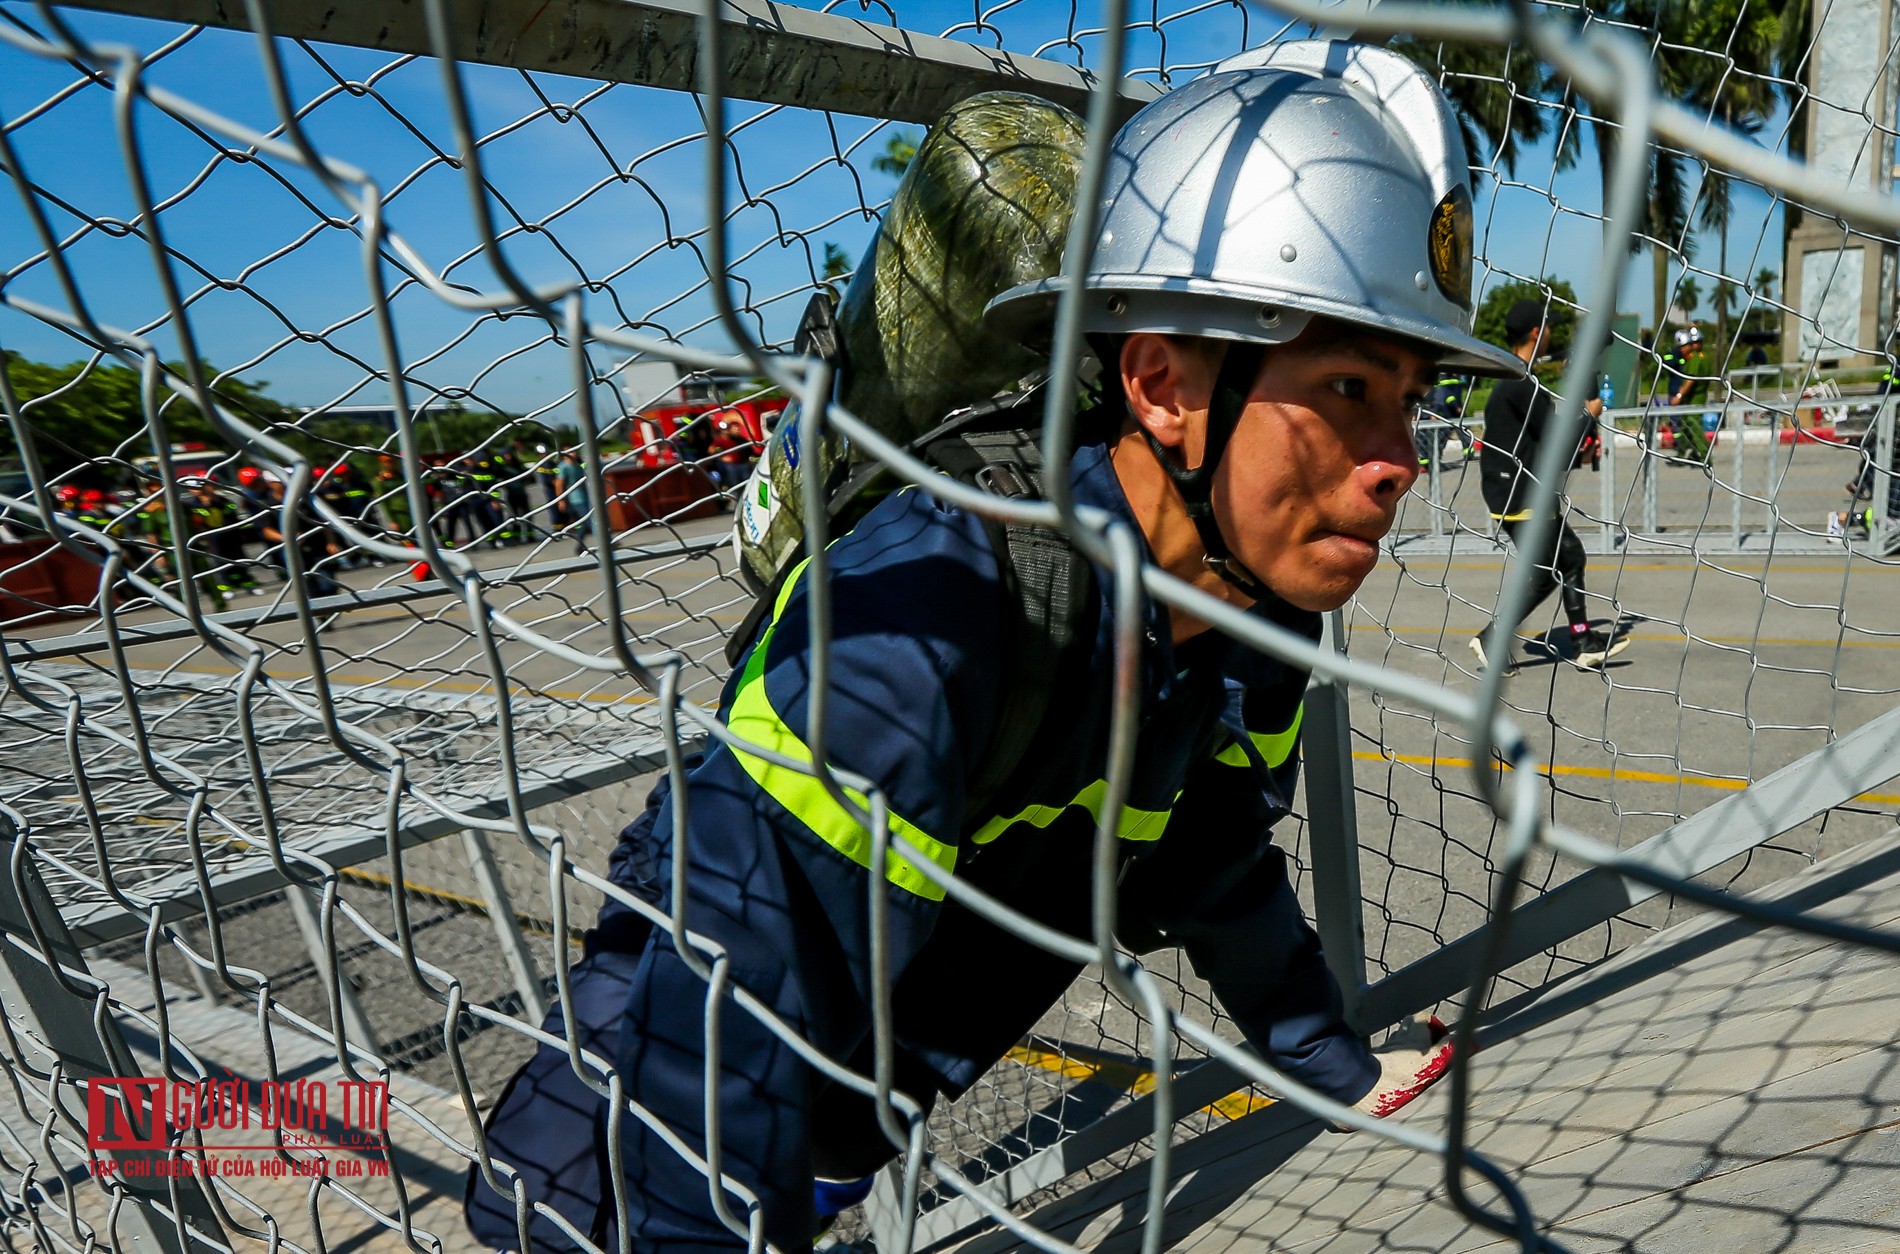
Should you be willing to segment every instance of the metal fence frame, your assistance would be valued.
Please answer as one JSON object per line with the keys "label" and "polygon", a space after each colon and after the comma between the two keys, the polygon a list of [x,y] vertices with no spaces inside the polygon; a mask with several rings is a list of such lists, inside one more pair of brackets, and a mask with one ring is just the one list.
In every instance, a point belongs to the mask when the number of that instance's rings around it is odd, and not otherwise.
{"label": "metal fence frame", "polygon": [[[1175,603],[1188,605],[1278,656],[1311,664],[1307,771],[1318,921],[1360,1026],[1373,1027],[1468,988],[1479,992],[1502,965],[1582,932],[1658,891],[1680,891],[1732,910],[1814,930],[1821,924],[1691,887],[1686,880],[1891,777],[1900,756],[1900,711],[1891,712],[1660,834],[1638,848],[1620,853],[1547,826],[1540,829],[1531,797],[1536,776],[1527,750],[1484,712],[1497,708],[1496,678],[1474,700],[1453,699],[1375,672],[1347,657],[1336,617],[1330,642],[1315,654],[1278,636],[1238,630],[1235,619],[1130,565],[1125,546],[1112,552],[1123,587],[1143,586]],[[1494,920],[1412,966],[1369,985],[1361,945],[1347,683],[1361,683],[1418,698],[1480,728],[1485,772],[1502,763],[1517,771],[1511,787],[1488,781],[1487,796],[1513,822]],[[199,885],[181,878],[171,896],[160,892],[147,919],[118,906],[66,920],[49,911],[20,823],[3,815],[14,854],[0,899],[9,1015],[53,1046],[60,1063],[46,1072],[53,1093],[79,1072],[123,1065],[125,1050],[102,1007],[108,990],[87,987],[79,947],[185,911]],[[964,1198],[909,1225],[905,1195],[914,1196],[915,1175],[885,1179],[872,1215],[895,1251],[927,1247],[1001,1215],[1003,1205],[1165,1125],[1167,1111],[1273,1076],[1238,1055],[1190,1071],[1066,1142],[964,1191]],[[1420,28],[1450,37],[1504,38],[1524,34],[1546,57],[1564,64],[1584,89],[1605,96],[1620,54],[1614,39],[1563,51],[1556,29],[1500,13],[1419,17]],[[134,1195],[132,1209],[144,1227],[133,1244],[155,1250],[181,1250],[203,1238],[193,1189],[174,1189],[165,1197]],[[664,764],[679,770],[675,735],[646,754],[621,754],[531,785],[531,798],[556,799]],[[1592,868],[1552,892],[1517,906],[1512,898],[1524,855],[1538,839]],[[385,831],[334,831],[298,851],[335,869],[385,849]],[[1393,1126],[1378,1133],[1446,1154],[1455,1194],[1460,1171],[1478,1161],[1458,1140],[1431,1138]],[[455,797],[454,809],[467,820],[496,819],[525,796],[515,788],[510,795]],[[892,102],[910,65],[879,51],[885,70],[874,105],[887,116],[910,116]],[[1013,58],[984,72],[1040,88],[1065,76]],[[197,21],[223,19],[218,5],[99,4]],[[1644,121],[1666,136],[1690,132],[1692,121],[1665,103],[1643,100]],[[470,829],[445,813],[401,829],[396,840],[414,843]],[[902,461],[847,413],[817,409],[803,420],[835,423],[892,461]],[[1876,500],[1885,502],[1893,442],[1893,404],[1883,408]],[[1778,187],[1795,176],[1704,136],[1704,146],[1741,168],[1769,169]],[[213,886],[234,901],[283,882],[275,870]],[[735,32],[748,21],[782,20],[786,10],[722,0]],[[1900,215],[1891,205],[1871,207],[1847,193],[1827,193],[1818,202],[1887,221]],[[805,14],[821,27],[820,51],[860,38],[838,19]],[[1091,92],[1070,82],[1105,117],[1126,106],[1128,96],[1110,85]],[[1571,374],[1589,374],[1605,328],[1586,326]],[[641,7],[685,21],[684,42],[708,6],[682,3]],[[1053,520],[1114,549],[1113,537],[1097,536],[1057,509]],[[881,857],[892,837],[876,812],[868,821]],[[1854,940],[1894,949],[1893,937],[1856,932]],[[879,1075],[869,1091],[888,1101],[888,1076]],[[967,88],[969,67],[960,62],[949,77]],[[1628,218],[1628,200],[1610,215],[1612,226]],[[1319,6],[1282,3],[1285,8],[1325,15]],[[1548,506],[1557,488],[1546,482],[1538,499]],[[737,91],[754,80],[738,75],[724,87]],[[1511,1221],[1489,1215],[1490,1225],[1507,1232]],[[1394,8],[1394,24],[1418,17]],[[783,80],[783,65],[758,81]],[[684,929],[679,919],[655,919],[660,925]],[[936,49],[946,63],[965,54]],[[1328,1103],[1300,1100],[1331,1116]],[[63,652],[106,647],[102,640]],[[1023,519],[1047,524],[1043,510]],[[186,623],[187,634],[202,633],[202,624]],[[680,86],[699,82],[689,69]],[[335,27],[311,33],[338,38]]]}
{"label": "metal fence frame", "polygon": [[[1788,529],[1776,502],[1790,456],[1800,443],[1826,444],[1841,449],[1854,447],[1857,441],[1813,435],[1828,414],[1845,417],[1873,407],[1869,422],[1877,437],[1872,459],[1876,482],[1870,505],[1874,520],[1861,551],[1883,558],[1900,549],[1900,526],[1887,485],[1892,478],[1895,413],[1900,396],[1830,397],[1772,405],[1736,394],[1718,406],[1639,406],[1608,409],[1596,421],[1601,461],[1593,510],[1580,509],[1583,492],[1569,497],[1574,521],[1588,552],[1603,556],[1636,549],[1713,555],[1760,554],[1769,551],[1843,551],[1846,542],[1820,528]],[[1699,528],[1690,542],[1664,531],[1659,521],[1659,469],[1672,458],[1662,441],[1662,426],[1718,412],[1711,466],[1720,466],[1722,488],[1730,497],[1726,529]],[[1387,542],[1417,552],[1459,541],[1457,524],[1446,525],[1452,510],[1446,498],[1442,456],[1426,466],[1420,500],[1428,512],[1425,532],[1399,535]],[[1427,421],[1420,429],[1462,433],[1482,439],[1483,417],[1480,413],[1467,422]],[[1633,456],[1639,459],[1633,485],[1634,503],[1620,499],[1618,462]]]}

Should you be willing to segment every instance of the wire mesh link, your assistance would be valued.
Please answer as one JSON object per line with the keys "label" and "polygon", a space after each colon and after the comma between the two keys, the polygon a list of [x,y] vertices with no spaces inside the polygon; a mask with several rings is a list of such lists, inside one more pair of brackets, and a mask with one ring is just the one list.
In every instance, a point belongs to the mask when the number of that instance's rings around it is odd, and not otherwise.
{"label": "wire mesh link", "polygon": [[[27,911],[6,942],[124,1027],[148,1074],[214,1075],[217,1025],[243,1031],[257,1081],[330,1072],[391,1085],[388,1186],[328,1174],[278,1188],[213,1178],[203,1192],[224,1234],[320,1250],[346,1222],[415,1249],[465,1244],[442,1163],[512,1197],[514,1172],[487,1152],[480,1116],[537,1043],[562,1048],[619,1121],[659,1122],[623,1095],[613,1059],[541,1028],[542,1005],[576,1022],[569,972],[604,901],[648,917],[706,979],[706,1074],[743,1014],[844,1086],[891,1101],[889,1005],[874,1030],[883,1066],[857,1075],[792,1033],[705,939],[606,877],[618,830],[701,741],[734,739],[713,713],[730,678],[724,647],[754,599],[734,569],[723,512],[786,396],[824,393],[817,367],[784,351],[808,294],[845,280],[888,203],[893,123],[721,98],[719,25],[699,23],[700,95],[455,62],[452,13],[436,1],[429,49],[398,53],[269,37],[268,5],[246,7],[251,33],[18,4],[0,8],[0,160],[18,196],[1,217],[0,332],[12,466],[0,467],[7,560],[0,611],[11,879]],[[1900,209],[1772,158],[1805,149],[1803,108],[1886,152],[1892,122],[1789,72],[1819,48],[1825,25],[1766,58],[1717,29],[1671,34],[1608,5],[1426,10],[1391,3],[1351,17],[1366,37],[1400,33],[1475,122],[1481,295],[1516,283],[1580,317],[1556,410],[1568,420],[1615,366],[1626,403],[1595,420],[1600,466],[1537,465],[1535,508],[1591,538],[1591,607],[1660,662],[1573,677],[1559,631],[1542,634],[1517,680],[1473,666],[1466,642],[1529,593],[1537,540],[1507,547],[1479,494],[1479,399],[1445,431],[1333,653],[1266,628],[1134,561],[1129,540],[1065,499],[1015,506],[933,479],[857,414],[805,404],[806,448],[829,428],[966,508],[1063,529],[1120,579],[1122,648],[1133,649],[1137,589],[1349,689],[1368,988],[1405,998],[1408,967],[1471,937],[1484,958],[1409,1009],[1470,1013],[1613,954],[1692,908],[1748,909],[1733,897],[1889,829],[1900,806],[1876,761],[1832,804],[1693,869],[1655,845],[1697,814],[1893,712],[1893,410],[1880,381],[1894,319],[1846,319],[1821,278],[1791,295],[1757,273],[1797,230],[1838,233],[1832,264],[1895,246]],[[1032,1033],[957,1101],[882,1112],[902,1164],[900,1242],[961,1203],[1045,1250],[1068,1247],[1031,1221],[1042,1203],[1143,1163],[1153,1167],[1143,1246],[1159,1248],[1169,1148],[1281,1099],[1443,1159],[1450,1196],[1475,1221],[1534,1249],[1530,1199],[1464,1142],[1470,1078],[1461,1064],[1449,1132],[1354,1115],[1269,1069],[1180,957],[1117,952],[1110,891],[1091,935],[1055,936],[916,856],[911,861],[957,902],[1090,967]],[[1224,1],[1085,13],[1010,2],[937,21],[948,38],[1079,66],[1099,75],[1089,187],[1122,76],[1175,87],[1229,53],[1341,18],[1333,8],[1282,1],[1277,13]],[[81,1181],[89,1151],[64,1062],[13,1040],[0,1145],[7,1225],[37,1248],[82,1250],[109,1237],[110,1209],[144,1206],[123,1182]],[[1513,958],[1511,907],[1598,867],[1655,884],[1656,897]],[[1616,317],[1626,243],[1652,264],[1660,324],[1716,284],[1719,357],[1688,364]],[[763,1245],[757,1200],[721,1168],[727,1146],[655,1127],[699,1172],[736,1241]],[[908,852],[875,782],[824,766],[815,775],[887,857]],[[1033,1176],[1039,1154],[1118,1114],[1132,1130],[1102,1157],[1052,1182]],[[1315,815],[1302,798],[1277,831],[1310,909]],[[824,510],[809,509],[814,658],[826,657]],[[1233,1069],[1232,1090],[1200,1102],[1158,1100],[1208,1059]],[[830,11],[901,31],[921,24],[906,6],[832,4]],[[94,974],[81,977],[32,903],[33,877]],[[1778,363],[1744,361],[1750,326],[1799,341]],[[1044,446],[1074,447],[1062,368]],[[1134,711],[1123,694],[1109,792],[1128,771]],[[1728,255],[1737,203],[1761,217],[1748,259]],[[608,1133],[611,1208],[626,1213],[618,1127]],[[525,1196],[518,1206],[585,1247],[596,1241]],[[1098,833],[1097,890],[1114,882],[1113,823]],[[1577,288],[1550,282],[1581,253],[1604,260]],[[1570,168],[1595,151],[1604,185],[1586,191]],[[1020,1169],[1034,1187],[985,1191]],[[1069,260],[1093,238],[1081,213]],[[1079,347],[1059,321],[1058,362]]]}

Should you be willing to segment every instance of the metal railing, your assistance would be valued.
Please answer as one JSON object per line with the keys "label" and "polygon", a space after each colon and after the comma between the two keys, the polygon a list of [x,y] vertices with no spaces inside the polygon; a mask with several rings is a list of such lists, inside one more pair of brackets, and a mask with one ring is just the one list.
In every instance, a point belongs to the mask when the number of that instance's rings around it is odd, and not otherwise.
{"label": "metal railing", "polygon": [[[435,264],[425,234],[401,232],[399,191],[332,153],[296,102],[269,6],[247,5],[270,102],[263,123],[239,122],[145,73],[164,57],[86,34],[49,7],[0,28],[0,42],[22,63],[71,67],[75,88],[111,91],[133,213],[81,229],[145,244],[160,316],[123,330],[97,308],[101,284],[75,263],[35,155],[0,144],[35,250],[20,266],[48,290],[6,290],[6,310],[136,374],[142,427],[163,472],[147,497],[183,518],[167,423],[193,407],[242,458],[286,484],[274,516],[291,535],[305,512],[346,551],[428,566],[431,582],[386,595],[318,590],[313,561],[287,543],[277,607],[219,612],[181,527],[148,551],[58,507],[42,396],[0,395],[29,483],[4,506],[39,526],[93,578],[80,631],[0,638],[5,706],[33,778],[0,799],[10,866],[0,895],[7,1066],[25,1114],[3,1145],[7,1223],[38,1248],[84,1250],[114,1238],[152,1252],[279,1242],[278,1219],[221,1178],[69,1175],[86,1150],[83,1080],[138,1074],[127,1025],[157,1040],[157,1066],[173,1077],[208,1073],[167,1027],[161,949],[253,1007],[266,1080],[279,1083],[272,1032],[326,1039],[344,1075],[388,1077],[367,1012],[353,1002],[342,937],[369,948],[438,1012],[462,1122],[398,1100],[413,1130],[531,1217],[566,1224],[490,1155],[461,1043],[473,1024],[562,1051],[616,1120],[660,1121],[623,1091],[615,1060],[542,1028],[534,1011],[544,995],[573,1023],[571,886],[637,914],[665,936],[705,983],[703,1060],[718,1075],[722,1017],[746,1016],[831,1082],[874,1100],[899,1161],[871,1209],[881,1249],[899,1254],[992,1222],[1045,1250],[1070,1248],[1020,1213],[1037,1192],[1118,1147],[1146,1139],[1151,1166],[1143,1249],[1160,1248],[1176,1113],[1254,1084],[1316,1116],[1442,1160],[1448,1197],[1470,1220],[1531,1250],[1556,1244],[1537,1234],[1533,1199],[1470,1143],[1471,1035],[1501,971],[1660,894],[1891,953],[1900,938],[1708,888],[1693,877],[1854,799],[1900,761],[1900,710],[1889,710],[1626,850],[1552,820],[1543,755],[1490,671],[1467,690],[1354,655],[1343,616],[1317,647],[1142,563],[1139,537],[1069,503],[1008,501],[936,477],[859,415],[826,403],[826,368],[762,343],[761,301],[741,304],[730,205],[728,95],[830,105],[819,71],[843,48],[870,67],[868,108],[890,118],[931,112],[904,94],[922,71],[944,91],[1007,80],[1086,101],[1096,141],[1077,200],[1094,204],[1110,124],[1157,88],[1125,77],[1126,12],[1109,2],[1099,30],[1068,31],[1056,51],[1099,38],[1086,75],[1043,58],[974,53],[957,40],[897,41],[840,16],[750,4],[648,4],[664,88],[698,90],[708,222],[678,238],[704,259],[701,347],[608,307],[595,274],[529,279],[515,263],[558,217],[502,226],[490,172],[497,136],[477,127],[463,62],[522,56],[446,0],[425,0],[380,45],[429,58],[450,143],[439,164],[463,181],[476,248]],[[1113,577],[1119,684],[1091,882],[1098,909],[1088,935],[1061,935],[986,898],[894,832],[879,781],[742,740],[711,710],[724,631],[669,591],[654,603],[680,612],[649,631],[629,611],[630,563],[691,558],[710,546],[693,534],[632,553],[598,527],[578,532],[579,558],[494,568],[435,533],[417,415],[442,392],[400,346],[398,305],[413,296],[489,330],[526,322],[561,364],[589,501],[607,503],[596,392],[616,364],[645,359],[763,378],[803,400],[802,446],[835,432],[951,505],[1010,523],[1058,528]],[[730,970],[730,954],[687,926],[684,900],[656,907],[584,860],[548,808],[659,768],[686,794],[686,750],[703,742],[811,777],[866,833],[874,873],[898,850],[956,906],[1100,974],[1105,986],[1141,1015],[1150,1093],[997,1173],[933,1142],[929,1113],[895,1087],[889,972],[871,988],[874,1068],[856,1073],[795,1033]],[[1313,677],[1307,700],[1306,855],[1318,924],[1359,1025],[1373,1027],[1450,998],[1464,1005],[1447,1128],[1373,1119],[1308,1090],[1242,1047],[1115,941],[1116,819],[1131,775],[1140,600],[1149,596]],[[204,365],[196,296],[181,287],[182,254],[152,184],[139,122],[151,112],[324,198],[364,267],[367,377],[389,388],[396,428],[376,450],[397,458],[412,527],[376,528],[312,491],[327,457],[300,447]],[[1802,166],[1745,143],[1657,93],[1646,50],[1626,33],[1523,7],[1426,9],[1390,4],[1361,16],[1363,32],[1529,47],[1617,123],[1604,215],[1607,239],[1560,395],[1579,398],[1592,382],[1655,143],[1668,143],[1867,230],[1900,231],[1900,207],[1882,194],[1815,186]],[[1404,704],[1464,738],[1472,794],[1493,818],[1480,925],[1383,979],[1368,974],[1351,695]],[[470,1000],[462,978],[419,950],[402,859],[421,844],[462,833],[519,1003]],[[354,683],[349,628],[370,606],[458,632],[455,673],[482,685],[432,706],[384,677]],[[324,1013],[297,1012],[222,936],[222,908],[282,888],[308,937]],[[698,1174],[734,1243],[763,1248],[763,1213],[710,1119],[700,1141],[655,1128]],[[1560,403],[1558,428],[1538,464],[1526,552],[1540,549],[1582,412]],[[498,864],[507,849],[547,871],[545,959],[537,958]],[[426,1243],[404,1194],[384,1208],[331,1178],[309,1186],[416,1249]],[[806,509],[814,658],[829,650],[825,510]],[[155,997],[93,976],[87,948],[138,937]],[[1061,333],[1043,441],[1059,468],[1076,435],[1062,396],[1079,344]],[[285,12],[296,36],[378,41],[380,12],[344,5],[344,21]],[[131,649],[184,641],[222,668],[214,683],[139,664]],[[378,856],[388,861],[388,926],[349,899],[342,872]],[[1665,535],[1655,503],[1631,527],[1623,498],[1604,498],[1601,536]],[[1522,551],[1509,564],[1497,620],[1522,619],[1532,572]],[[1550,893],[1527,895],[1527,865],[1541,852],[1577,871]],[[865,901],[874,966],[889,949],[878,873]],[[1875,455],[1877,500],[1888,501],[1894,422],[1887,406]],[[1787,478],[1771,469],[1758,494],[1776,544]],[[623,1142],[608,1133],[605,1186],[625,1214]],[[204,1157],[191,1136],[162,1150],[107,1155],[113,1163]],[[1277,8],[1315,24],[1338,16],[1328,5],[1282,0]],[[771,52],[774,29],[789,37],[786,63],[743,59],[737,46]],[[1735,441],[1735,544],[1742,544],[1743,444]],[[1093,242],[1083,213],[1068,253],[1080,265]],[[685,820],[669,834],[678,865],[696,836]],[[382,84],[348,79],[334,98],[371,96]],[[815,683],[809,724],[823,727],[829,696]],[[49,115],[54,103],[0,127],[6,137]],[[1652,487],[1660,447],[1635,443]],[[182,6],[184,16],[237,22],[233,12]],[[204,953],[177,930],[186,919],[205,928]],[[920,1207],[926,1172],[947,1203]],[[569,675],[591,686],[577,698],[554,690]],[[1433,475],[1433,517],[1453,502]],[[1606,441],[1608,492],[1621,437]],[[402,660],[398,679],[440,663]]]}
{"label": "metal railing", "polygon": [[[1599,449],[1595,463],[1569,470],[1562,484],[1572,519],[1594,553],[1607,555],[1629,550],[1716,554],[1840,550],[1851,540],[1882,556],[1893,553],[1896,510],[1884,487],[1855,497],[1841,489],[1869,468],[1875,476],[1891,475],[1890,447],[1894,407],[1892,397],[1815,399],[1779,408],[1732,398],[1718,407],[1623,407],[1606,411],[1594,422]],[[1423,541],[1492,544],[1469,442],[1425,464],[1417,504],[1425,525],[1407,519],[1391,543],[1416,547]],[[1676,473],[1692,464],[1677,431],[1684,422],[1696,422],[1710,448],[1706,475]],[[1424,421],[1419,429],[1481,442],[1485,425],[1481,414],[1467,423]],[[1838,523],[1849,512],[1856,517],[1850,537]]]}

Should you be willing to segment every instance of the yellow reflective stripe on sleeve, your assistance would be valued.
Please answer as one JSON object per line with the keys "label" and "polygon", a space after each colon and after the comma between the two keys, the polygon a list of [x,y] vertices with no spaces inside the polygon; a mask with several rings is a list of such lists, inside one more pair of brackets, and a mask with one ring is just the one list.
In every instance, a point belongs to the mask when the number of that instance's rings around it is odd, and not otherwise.
{"label": "yellow reflective stripe on sleeve", "polygon": [[[1106,791],[1106,780],[1097,780],[1086,787],[1067,804],[1058,806],[1030,805],[1014,816],[991,819],[971,838],[973,844],[986,844],[1000,836],[1007,829],[1019,823],[1027,823],[1037,828],[1046,828],[1070,808],[1080,807],[1085,809],[1093,822],[1099,824]],[[1171,810],[1151,811],[1124,805],[1117,833],[1118,837],[1125,840],[1152,841],[1161,837]]]}
{"label": "yellow reflective stripe on sleeve", "polygon": [[[759,788],[841,854],[869,870],[872,852],[871,833],[840,805],[814,776],[766,761],[758,755],[735,749],[734,757]],[[790,575],[775,607],[774,620],[750,655],[726,723],[734,735],[807,766],[813,759],[809,748],[778,715],[767,698],[763,672],[771,637],[794,584],[802,572],[802,565]],[[886,878],[895,886],[931,901],[943,900],[944,891],[920,871],[897,836],[909,841],[921,854],[946,872],[954,871],[957,848],[938,840],[905,819],[891,813],[888,823],[893,836],[886,865]],[[869,810],[868,798],[854,788],[843,791],[857,805]]]}
{"label": "yellow reflective stripe on sleeve", "polygon": [[1491,517],[1497,521],[1522,521],[1532,517],[1532,511],[1528,509],[1506,514],[1491,513]]}
{"label": "yellow reflective stripe on sleeve", "polygon": [[[1296,709],[1292,722],[1285,730],[1275,733],[1250,733],[1251,740],[1269,768],[1277,768],[1289,758],[1297,742],[1303,716],[1303,701]],[[1233,766],[1248,766],[1249,759],[1244,749],[1237,743],[1230,743],[1215,759],[1222,764]]]}

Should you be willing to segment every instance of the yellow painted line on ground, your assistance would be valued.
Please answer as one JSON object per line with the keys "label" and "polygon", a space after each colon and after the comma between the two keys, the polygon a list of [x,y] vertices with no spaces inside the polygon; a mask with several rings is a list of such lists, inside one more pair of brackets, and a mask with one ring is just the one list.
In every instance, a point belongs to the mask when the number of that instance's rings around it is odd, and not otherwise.
{"label": "yellow painted line on ground", "polygon": [[[1740,792],[1750,786],[1748,782],[1731,778],[1690,773],[1667,773],[1603,767],[1559,765],[1540,767],[1540,773],[1549,776],[1562,776],[1712,788]],[[1469,759],[1368,751],[1360,750],[1352,753],[1355,760],[1394,762],[1431,768],[1442,767],[1455,770],[1470,770],[1474,763]],[[1852,799],[1867,804],[1900,806],[1900,795],[1867,793]],[[1504,770],[1514,769],[1507,764],[1495,763]]]}
{"label": "yellow painted line on ground", "polygon": [[[491,915],[492,907],[482,900],[448,890],[420,884],[404,879],[402,889],[407,894],[485,917]],[[391,877],[375,872],[364,871],[354,868],[338,868],[339,878],[366,885],[387,888],[395,882]],[[552,935],[554,929],[551,922],[514,909],[513,914],[518,925],[525,930],[542,935]],[[569,945],[582,945],[584,928],[569,926]]]}
{"label": "yellow painted line on ground", "polygon": [[[1093,1055],[1072,1048],[1062,1053],[1029,1044],[1019,1044],[1004,1055],[1010,1061],[1077,1080],[1102,1082],[1137,1096],[1153,1092],[1154,1072],[1122,1060]],[[1260,1097],[1242,1090],[1201,1108],[1204,1113],[1213,1113],[1229,1119],[1235,1119],[1274,1104],[1273,1099]]]}
{"label": "yellow painted line on ground", "polygon": [[[1836,643],[1846,648],[1900,649],[1900,640],[1843,640],[1777,637],[1748,637],[1697,635],[1691,643],[1832,648]],[[1441,636],[1453,641],[1465,639],[1467,632],[1475,634],[1479,627],[1422,627],[1390,626],[1374,623],[1354,623],[1350,631],[1383,634]],[[1630,632],[1625,634],[1625,639],[1681,643],[1691,642],[1687,636],[1677,633]]]}
{"label": "yellow painted line on ground", "polygon": [[[1753,577],[1752,572],[1738,567],[1724,566],[1706,559],[1684,558],[1674,563],[1621,563],[1600,554],[1590,554],[1593,563],[1603,570],[1680,573],[1689,569],[1705,569],[1715,573],[1726,573]],[[1434,565],[1432,569],[1496,571],[1508,560],[1508,555],[1501,553],[1492,561],[1450,563],[1443,566]],[[1773,573],[1809,573],[1839,575],[1842,568],[1838,566],[1806,566],[1771,564],[1766,569]],[[1862,571],[1900,572],[1900,565],[1890,561],[1870,562],[1863,566]],[[1424,562],[1412,563],[1422,567]]]}
{"label": "yellow painted line on ground", "polygon": [[[406,894],[487,917],[493,907],[478,898],[405,879],[401,886]],[[392,877],[351,867],[335,868],[339,878],[366,886],[388,888],[395,883]],[[549,921],[515,910],[513,914],[518,924],[525,929],[544,935],[553,935],[553,924]],[[167,819],[134,814],[130,820],[137,824],[163,827],[184,831],[186,824],[184,819]],[[245,853],[260,849],[255,843],[236,837],[225,836],[211,838],[220,846]],[[582,945],[584,929],[570,926],[569,944],[577,946]],[[77,804],[79,799],[76,795],[57,798],[62,801]]]}

